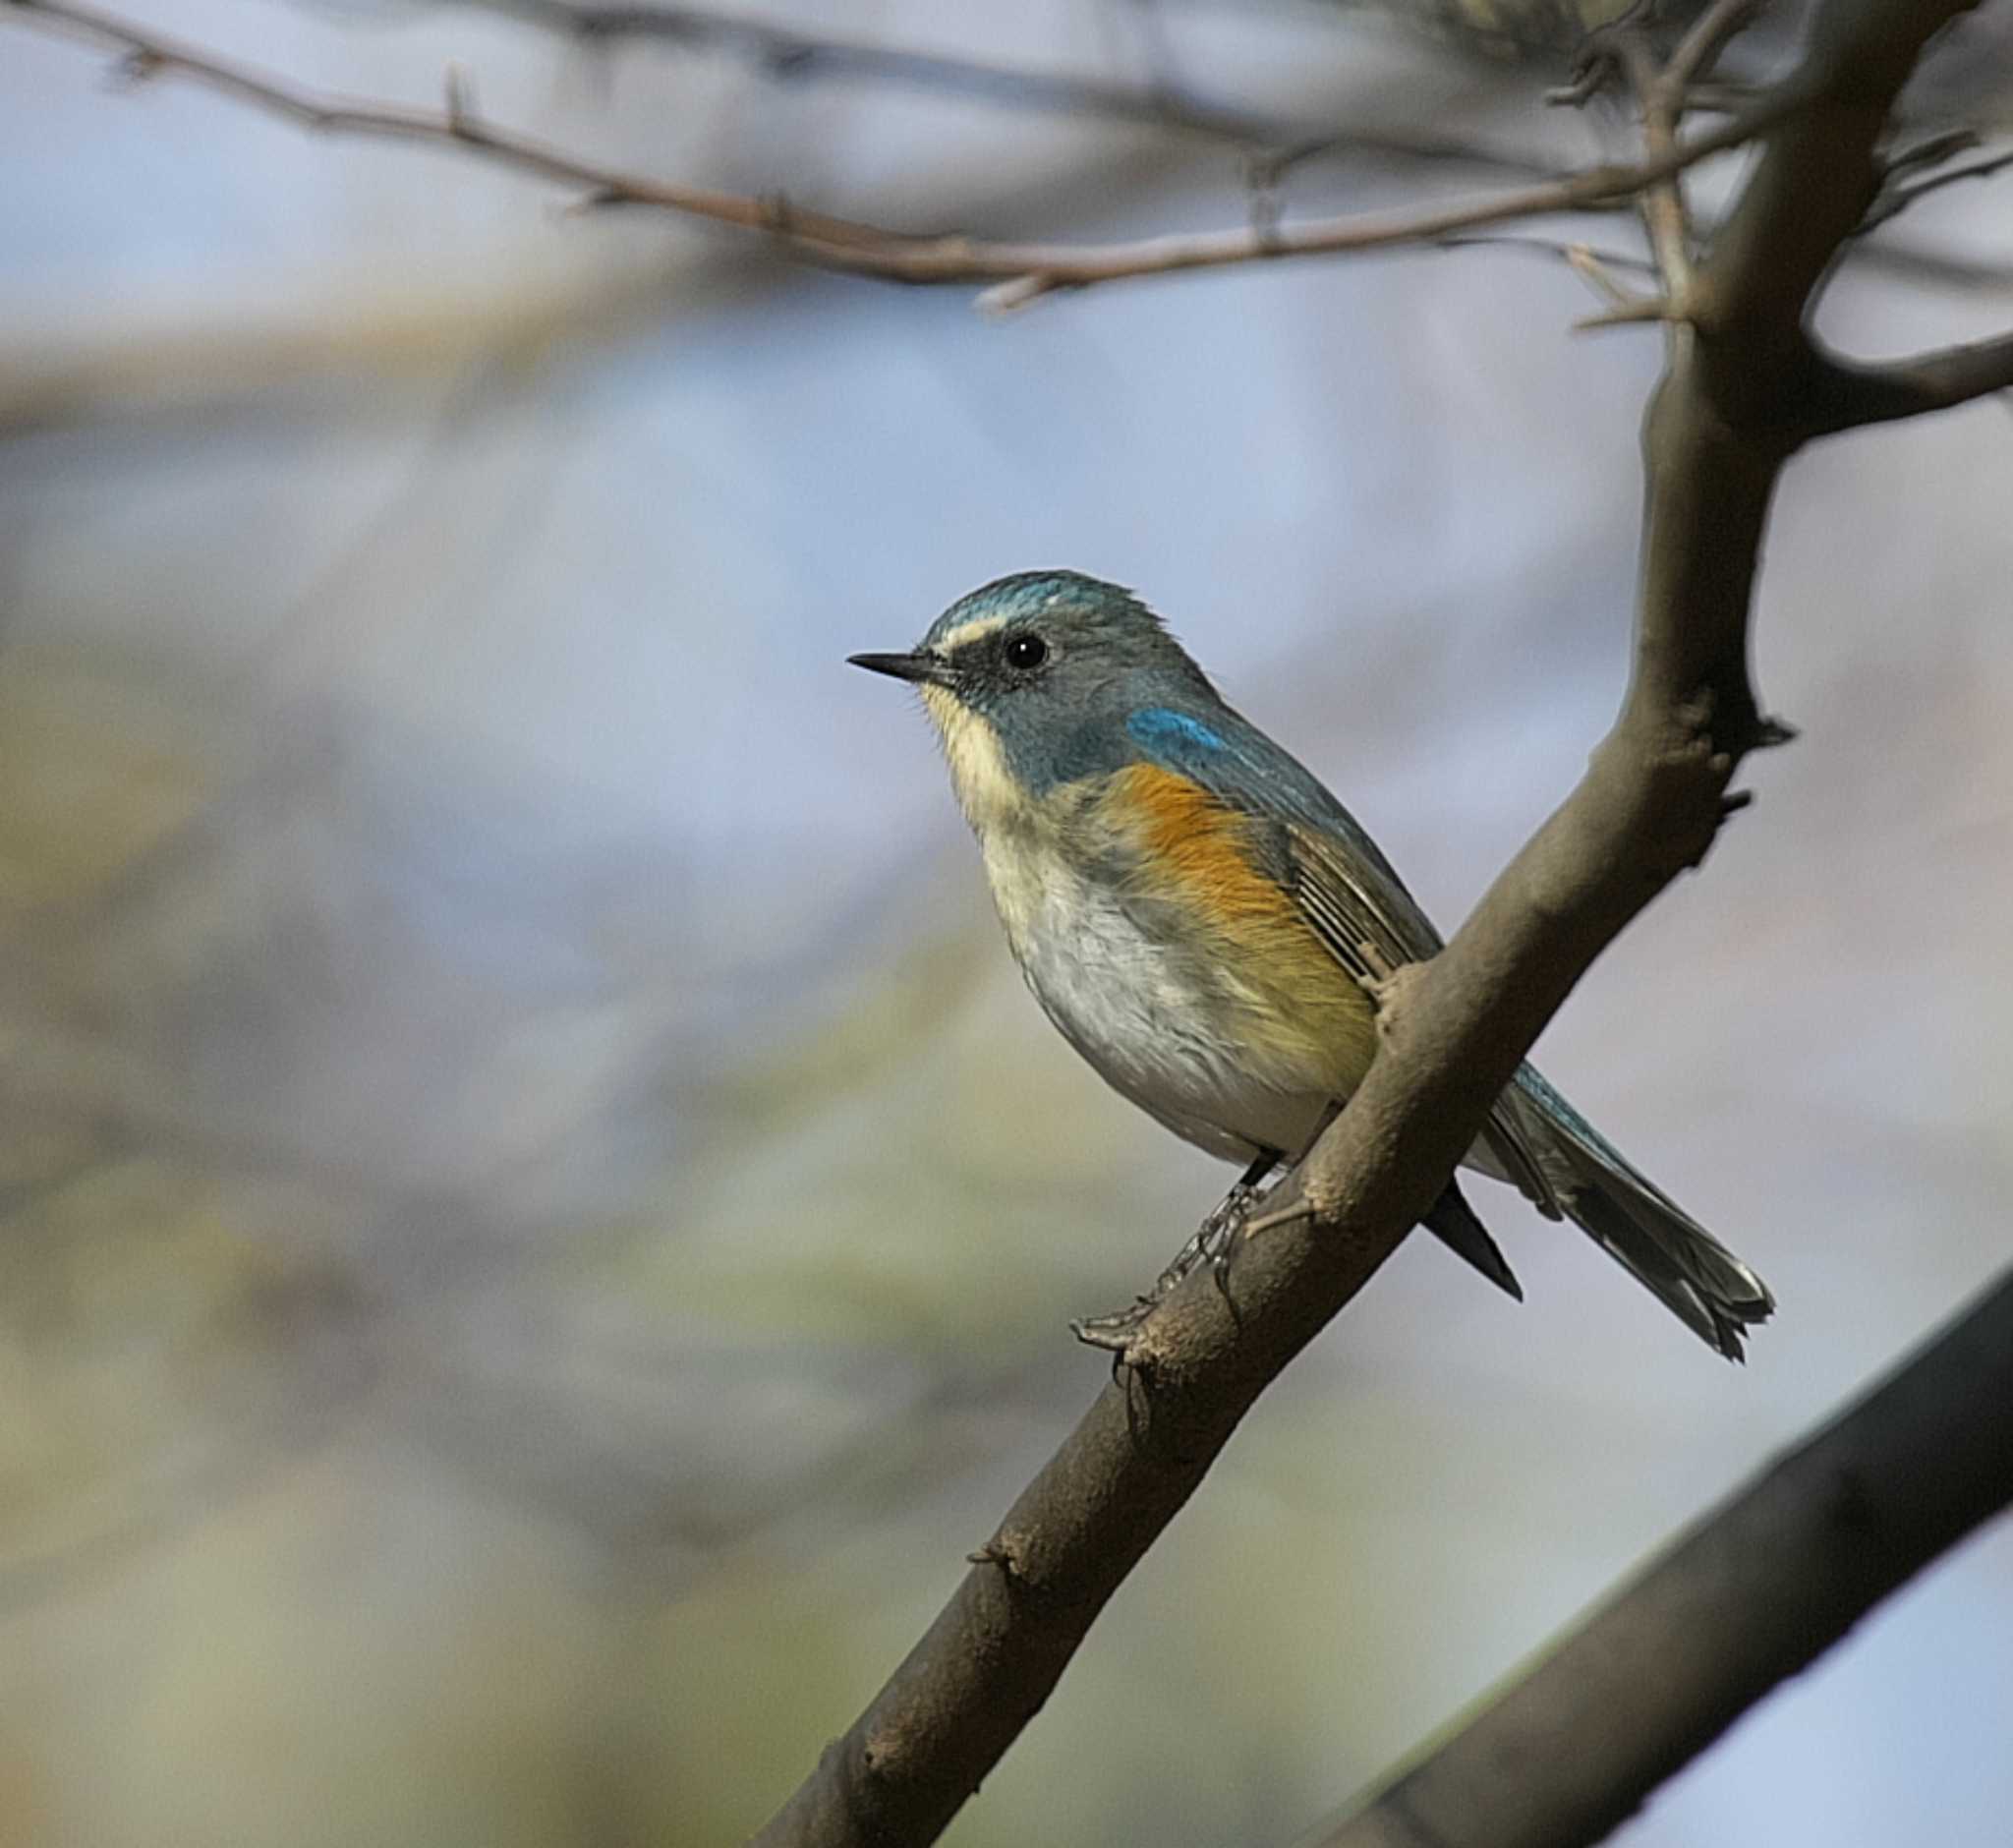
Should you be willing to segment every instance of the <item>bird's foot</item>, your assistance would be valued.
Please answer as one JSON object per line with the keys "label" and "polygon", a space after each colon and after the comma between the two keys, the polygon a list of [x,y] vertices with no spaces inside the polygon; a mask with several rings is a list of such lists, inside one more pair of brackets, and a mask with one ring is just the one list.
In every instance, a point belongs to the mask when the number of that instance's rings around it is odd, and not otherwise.
{"label": "bird's foot", "polygon": [[1246,1219],[1263,1192],[1255,1183],[1241,1182],[1235,1185],[1159,1276],[1148,1295],[1140,1296],[1125,1309],[1071,1322],[1072,1331],[1082,1343],[1122,1355],[1128,1349],[1135,1334],[1163,1299],[1204,1263],[1209,1265],[1215,1281],[1229,1302],[1228,1275],[1232,1256]]}

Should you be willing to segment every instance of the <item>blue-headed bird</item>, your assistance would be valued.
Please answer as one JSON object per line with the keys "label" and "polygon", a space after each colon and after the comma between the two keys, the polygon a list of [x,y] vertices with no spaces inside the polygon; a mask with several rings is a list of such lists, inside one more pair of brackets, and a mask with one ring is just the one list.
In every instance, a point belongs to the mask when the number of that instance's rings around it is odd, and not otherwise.
{"label": "blue-headed bird", "polygon": [[[1150,1304],[1202,1260],[1224,1263],[1260,1185],[1277,1165],[1298,1158],[1364,1076],[1376,1048],[1375,982],[1443,947],[1433,926],[1365,831],[1307,769],[1228,706],[1156,615],[1126,590],[1071,571],[1003,577],[951,605],[911,652],[852,656],[854,664],[915,683],[940,733],[958,800],[976,835],[1006,939],[1033,993],[1056,1027],[1113,1087],[1190,1143],[1244,1166],[1243,1177],[1136,1309],[1077,1325],[1085,1339],[1117,1348]],[[1500,1099],[1464,1165],[1516,1186],[1548,1218],[1570,1218],[1723,1356],[1741,1357],[1743,1329],[1768,1316],[1774,1300],[1759,1278],[1629,1162],[1526,1063]],[[1453,1182],[1422,1223],[1492,1281],[1521,1299],[1515,1275]]]}

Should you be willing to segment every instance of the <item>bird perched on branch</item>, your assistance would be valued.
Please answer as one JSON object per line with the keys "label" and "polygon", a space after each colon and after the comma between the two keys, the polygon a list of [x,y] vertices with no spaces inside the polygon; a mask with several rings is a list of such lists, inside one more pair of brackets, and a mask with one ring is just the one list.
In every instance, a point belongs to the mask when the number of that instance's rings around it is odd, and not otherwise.
{"label": "bird perched on branch", "polygon": [[[1111,1085],[1186,1140],[1245,1167],[1241,1180],[1135,1308],[1076,1325],[1083,1339],[1118,1349],[1154,1302],[1200,1262],[1224,1264],[1264,1180],[1281,1163],[1298,1158],[1362,1079],[1374,1054],[1377,982],[1443,947],[1434,928],[1366,833],[1308,771],[1227,705],[1155,614],[1123,588],[1070,571],[1006,576],[951,605],[911,652],[853,656],[851,664],[916,684],[941,734],[958,800],[978,838],[1002,922],[1028,984],[1055,1025]],[[1653,1184],[1526,1064],[1498,1102],[1465,1165],[1517,1186],[1549,1218],[1569,1217],[1723,1356],[1740,1358],[1744,1328],[1768,1316],[1774,1301],[1760,1279]],[[1452,1181],[1423,1224],[1512,1297],[1523,1295],[1501,1252]]]}

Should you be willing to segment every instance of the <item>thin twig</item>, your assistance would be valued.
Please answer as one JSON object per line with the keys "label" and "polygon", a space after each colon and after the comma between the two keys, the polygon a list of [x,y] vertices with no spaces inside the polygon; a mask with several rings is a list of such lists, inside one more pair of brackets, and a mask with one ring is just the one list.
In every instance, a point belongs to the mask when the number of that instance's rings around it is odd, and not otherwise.
{"label": "thin twig", "polygon": [[[1759,13],[1764,0],[1712,0],[1659,66],[1646,34],[1625,25],[1617,29],[1616,56],[1637,94],[1642,112],[1644,147],[1651,158],[1666,157],[1675,146],[1694,86],[1708,77],[1722,50]],[[1681,323],[1686,317],[1693,281],[1693,231],[1682,176],[1675,174],[1645,190],[1639,203],[1662,278],[1669,312],[1657,318]]]}
{"label": "thin twig", "polygon": [[595,42],[661,39],[684,48],[722,52],[751,61],[767,76],[786,82],[837,78],[902,85],[1060,114],[1088,116],[1187,133],[1244,147],[1272,146],[1301,134],[1264,115],[1198,101],[1179,92],[1125,85],[1092,77],[987,63],[980,60],[801,29],[761,18],[688,6],[572,4],[567,0],[487,0],[491,7]]}
{"label": "thin twig", "polygon": [[1648,299],[1624,287],[1615,280],[1607,263],[1582,245],[1568,246],[1567,262],[1607,303],[1609,312],[1639,311],[1651,305]]}
{"label": "thin twig", "polygon": [[1666,324],[1683,323],[1684,314],[1668,298],[1657,296],[1634,296],[1605,311],[1578,319],[1572,324],[1575,333],[1649,323]]}
{"label": "thin twig", "polygon": [[327,96],[146,29],[82,0],[0,0],[0,16],[50,21],[120,47],[140,59],[148,78],[181,73],[232,97],[319,132],[444,144],[576,189],[590,204],[662,209],[761,234],[803,260],[841,270],[912,283],[977,282],[1002,285],[980,298],[989,307],[1015,307],[1046,293],[1122,279],[1291,258],[1343,254],[1432,242],[1456,231],[1609,205],[1704,159],[1744,144],[1789,119],[1802,104],[1794,84],[1777,89],[1748,114],[1640,164],[1603,164],[1491,196],[1397,211],[1347,214],[1266,229],[1253,226],[1101,245],[997,243],[956,235],[917,235],[807,209],[777,198],[763,199],[628,174],[476,117]]}
{"label": "thin twig", "polygon": [[1768,0],[1715,0],[1694,21],[1664,63],[1663,81],[1680,101],[1697,86],[1709,77],[1722,50],[1764,10]]}
{"label": "thin twig", "polygon": [[1606,285],[1594,284],[1605,298],[1611,292],[1626,299],[1627,295],[1607,272],[1622,269],[1654,277],[1654,264],[1636,254],[1582,242],[1551,239],[1518,233],[1452,235],[1437,241],[1445,249],[1491,248],[1519,250],[1563,260],[1571,267],[1592,279],[1590,272],[1597,271],[1606,277]]}
{"label": "thin twig", "polygon": [[1757,96],[1763,92],[1754,84],[1718,79],[1710,81],[1696,81],[1687,88],[1686,113],[1737,115],[1752,107]]}
{"label": "thin twig", "polygon": [[1608,306],[1602,315],[1575,323],[1576,330],[1620,323],[1664,318],[1668,311],[1663,300],[1629,289],[1618,280],[1612,271],[1623,268],[1655,276],[1655,265],[1635,255],[1577,243],[1510,233],[1482,233],[1439,239],[1439,248],[1451,250],[1481,247],[1518,249],[1562,260]]}
{"label": "thin twig", "polygon": [[1939,132],[1916,142],[1904,144],[1887,153],[1882,164],[1883,184],[1893,185],[1907,176],[1930,170],[1961,154],[1972,152],[1983,144],[1976,130],[1964,128]]}
{"label": "thin twig", "polygon": [[740,57],[779,83],[833,79],[883,83],[938,91],[1043,113],[1101,120],[1190,135],[1253,152],[1284,148],[1483,166],[1526,173],[1550,173],[1545,164],[1424,127],[1384,126],[1347,131],[1197,99],[1186,87],[1163,81],[1144,87],[1094,77],[1016,66],[801,29],[766,19],[687,6],[571,4],[569,0],[479,0],[484,6],[592,42],[654,40]]}
{"label": "thin twig", "polygon": [[[1591,101],[1619,75],[1634,94],[1641,116],[1644,149],[1651,161],[1666,161],[1678,145],[1681,122],[1695,104],[1695,90],[1706,79],[1726,44],[1752,22],[1766,0],[1712,0],[1666,56],[1660,54],[1651,7],[1639,4],[1588,35],[1577,60],[1570,84],[1550,93],[1549,101],[1580,106]],[[1610,313],[1577,324],[1582,328],[1652,319],[1671,322],[1675,339],[1687,319],[1693,270],[1694,235],[1681,173],[1675,170],[1643,190],[1638,202],[1664,286],[1660,303],[1633,299]]]}
{"label": "thin twig", "polygon": [[1988,179],[2013,168],[2013,150],[1935,173],[1908,185],[1892,188],[1869,208],[1860,228],[1862,235],[1887,223],[1926,197],[1953,185]]}
{"label": "thin twig", "polygon": [[[1659,71],[1645,37],[1629,30],[1618,41],[1619,60],[1639,97],[1642,113],[1644,148],[1652,158],[1667,156],[1676,145],[1686,92],[1677,56]],[[1639,202],[1674,320],[1682,320],[1692,286],[1692,245],[1690,220],[1681,178],[1676,174],[1646,189]],[[1680,48],[1695,63],[1710,49],[1695,44],[1697,26]],[[1698,25],[1735,3],[1745,7],[1749,0],[1719,0]]]}

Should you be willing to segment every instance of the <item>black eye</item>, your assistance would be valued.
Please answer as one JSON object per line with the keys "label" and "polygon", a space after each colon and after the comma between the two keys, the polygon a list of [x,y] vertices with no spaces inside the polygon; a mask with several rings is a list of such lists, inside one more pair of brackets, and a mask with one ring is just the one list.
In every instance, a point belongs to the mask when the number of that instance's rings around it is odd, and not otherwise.
{"label": "black eye", "polygon": [[1039,635],[1023,632],[1010,637],[1005,644],[1004,659],[1010,667],[1023,671],[1031,670],[1041,665],[1048,656],[1048,646]]}

